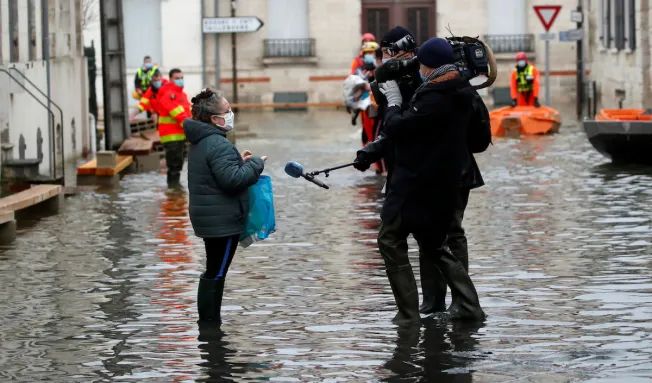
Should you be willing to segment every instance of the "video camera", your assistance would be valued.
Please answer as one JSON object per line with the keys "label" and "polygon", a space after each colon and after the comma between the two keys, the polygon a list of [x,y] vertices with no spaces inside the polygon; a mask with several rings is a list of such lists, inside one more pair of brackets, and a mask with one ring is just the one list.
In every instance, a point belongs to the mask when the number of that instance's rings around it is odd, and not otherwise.
{"label": "video camera", "polygon": [[[479,85],[473,87],[477,89],[488,87],[494,82],[497,74],[495,59],[492,51],[490,47],[480,40],[472,37],[465,36],[463,37],[449,37],[445,39],[452,45],[455,59],[455,64],[463,77],[468,80],[481,76],[486,76],[488,80]],[[393,80],[397,80],[405,76],[413,73],[419,69],[418,52],[417,50],[417,56],[409,59],[401,60],[391,59],[376,69],[375,76],[377,82],[381,83]],[[402,49],[402,47],[410,47],[405,43],[414,42],[410,35],[406,37],[394,43],[392,47],[388,48],[392,54],[402,50],[408,51],[413,49]]]}

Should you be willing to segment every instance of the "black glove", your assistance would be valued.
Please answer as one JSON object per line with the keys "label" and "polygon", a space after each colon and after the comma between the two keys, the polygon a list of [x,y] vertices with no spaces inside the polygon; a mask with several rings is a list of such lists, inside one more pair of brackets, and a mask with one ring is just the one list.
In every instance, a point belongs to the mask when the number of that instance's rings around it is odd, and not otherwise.
{"label": "black glove", "polygon": [[353,111],[351,119],[351,124],[354,126],[358,125],[357,124],[357,119],[360,112],[359,110],[354,110],[356,111]]}
{"label": "black glove", "polygon": [[535,97],[534,102],[534,106],[538,108],[541,106],[540,102],[539,102],[538,98]]}
{"label": "black glove", "polygon": [[363,150],[359,150],[356,154],[356,158],[354,161],[353,167],[362,172],[363,172],[369,169],[371,165],[371,162],[369,161],[368,154]]}
{"label": "black glove", "polygon": [[517,101],[516,99],[512,99],[511,102],[511,107],[515,107],[517,105]]}

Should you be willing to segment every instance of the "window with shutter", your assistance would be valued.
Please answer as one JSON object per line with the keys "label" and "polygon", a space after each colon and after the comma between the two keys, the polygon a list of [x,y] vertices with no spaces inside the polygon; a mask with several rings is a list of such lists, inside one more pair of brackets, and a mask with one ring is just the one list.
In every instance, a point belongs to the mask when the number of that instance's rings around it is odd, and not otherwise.
{"label": "window with shutter", "polygon": [[626,0],[628,7],[627,12],[625,16],[628,22],[628,26],[627,30],[628,34],[627,42],[628,48],[632,51],[636,49],[636,17],[635,0]]}
{"label": "window with shutter", "polygon": [[381,39],[384,34],[389,30],[389,8],[366,8],[366,28],[365,32],[369,32],[373,34],[377,39]]}
{"label": "window with shutter", "polygon": [[600,17],[601,15],[600,29],[601,33],[600,38],[603,48],[610,48],[612,40],[611,31],[611,4],[612,0],[601,0],[600,5]]}
{"label": "window with shutter", "polygon": [[414,33],[417,43],[421,44],[430,38],[430,19],[429,14],[430,8],[424,7],[417,8],[407,8],[408,29]]}
{"label": "window with shutter", "polygon": [[17,0],[9,0],[8,8],[9,24],[9,34],[10,62],[16,62],[20,61],[19,52],[19,37],[18,14],[18,4]]}
{"label": "window with shutter", "polygon": [[625,6],[625,0],[615,0],[614,17],[614,28],[615,26],[614,34],[614,38],[615,48],[618,50],[623,50],[625,47],[625,14],[624,10]]}

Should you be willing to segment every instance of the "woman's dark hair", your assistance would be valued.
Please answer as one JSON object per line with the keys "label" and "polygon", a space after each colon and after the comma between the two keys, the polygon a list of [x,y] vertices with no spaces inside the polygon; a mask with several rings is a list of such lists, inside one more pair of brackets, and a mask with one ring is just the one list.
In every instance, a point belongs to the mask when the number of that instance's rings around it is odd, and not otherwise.
{"label": "woman's dark hair", "polygon": [[191,99],[192,107],[192,119],[200,121],[210,123],[210,119],[212,115],[220,114],[219,108],[221,103],[224,98],[219,90],[210,88],[206,88]]}

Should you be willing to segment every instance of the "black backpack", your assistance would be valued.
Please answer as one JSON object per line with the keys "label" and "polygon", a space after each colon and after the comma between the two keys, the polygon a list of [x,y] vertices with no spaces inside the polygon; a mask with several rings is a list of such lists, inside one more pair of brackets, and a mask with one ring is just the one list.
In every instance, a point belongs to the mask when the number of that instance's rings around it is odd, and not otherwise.
{"label": "black backpack", "polygon": [[489,112],[480,95],[475,91],[473,91],[472,103],[473,113],[470,120],[467,135],[467,143],[469,150],[473,153],[480,153],[485,151],[492,142]]}

